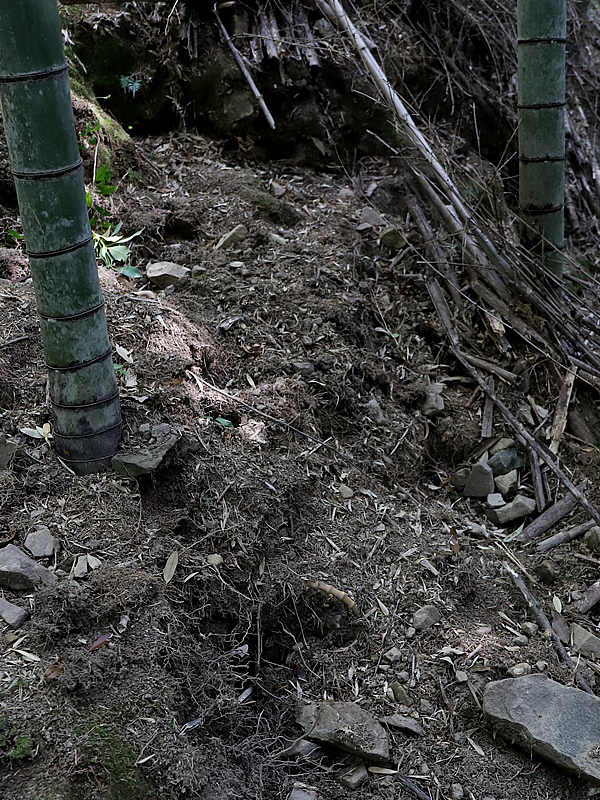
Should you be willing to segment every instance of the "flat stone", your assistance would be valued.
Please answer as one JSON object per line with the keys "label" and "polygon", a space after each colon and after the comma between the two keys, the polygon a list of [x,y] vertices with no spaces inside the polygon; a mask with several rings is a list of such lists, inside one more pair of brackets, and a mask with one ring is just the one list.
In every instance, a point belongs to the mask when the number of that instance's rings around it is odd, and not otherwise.
{"label": "flat stone", "polygon": [[531,665],[526,662],[522,662],[517,664],[510,667],[507,671],[509,675],[513,678],[517,678],[529,675],[532,671]]}
{"label": "flat stone", "polygon": [[511,641],[512,645],[519,647],[523,647],[529,645],[529,640],[527,636],[523,634],[515,635]]}
{"label": "flat stone", "polygon": [[318,791],[301,783],[296,782],[288,795],[287,800],[318,800],[319,795]]}
{"label": "flat stone", "polygon": [[382,232],[379,238],[380,244],[392,250],[397,251],[401,250],[406,244],[406,239],[399,227],[392,225],[388,225]]}
{"label": "flat stone", "polygon": [[390,716],[382,717],[380,721],[385,724],[402,731],[402,732],[416,736],[421,736],[424,732],[420,724],[412,717],[400,714],[395,714]]}
{"label": "flat stone", "polygon": [[482,463],[478,463],[472,468],[463,493],[466,497],[486,497],[494,491],[494,483],[492,471],[488,464]]}
{"label": "flat stone", "polygon": [[12,603],[0,597],[0,616],[11,628],[16,629],[20,628],[29,618],[29,612]]}
{"label": "flat stone", "polygon": [[341,772],[336,776],[339,783],[344,786],[350,789],[357,789],[369,779],[367,768],[363,765],[356,765]]}
{"label": "flat stone", "polygon": [[515,469],[520,469],[523,465],[523,460],[514,448],[510,448],[498,452],[487,461],[488,465],[492,470],[494,476],[503,475]]}
{"label": "flat stone", "polygon": [[243,224],[239,224],[222,236],[219,241],[215,246],[214,250],[226,249],[240,243],[246,239],[248,234],[247,228]]}
{"label": "flat stone", "polygon": [[483,696],[483,710],[497,732],[509,740],[549,761],[556,767],[567,770],[597,783],[600,779],[599,737],[600,725],[600,698],[572,687],[565,686],[539,674],[525,677],[491,682],[486,686]]}
{"label": "flat stone", "polygon": [[495,524],[501,526],[526,516],[534,512],[536,508],[536,503],[534,499],[526,497],[522,495],[516,495],[512,501],[497,509],[490,509],[487,513],[488,518]]}
{"label": "flat stone", "polygon": [[389,743],[386,731],[369,713],[353,702],[322,702],[300,706],[296,714],[296,721],[303,729],[306,737],[360,757],[377,762],[386,761],[389,756]]}
{"label": "flat stone", "polygon": [[342,499],[350,499],[354,497],[354,492],[351,488],[344,484],[339,484],[338,490],[339,494]]}
{"label": "flat stone", "polygon": [[465,487],[471,471],[469,467],[463,467],[453,473],[450,477],[450,482],[452,486],[459,490],[463,490]]}
{"label": "flat stone", "polygon": [[152,436],[157,440],[155,444],[132,453],[119,453],[112,458],[112,466],[116,473],[135,478],[150,473],[158,468],[168,452],[172,449],[179,439],[179,432],[167,424],[168,431],[161,425],[152,427]]}
{"label": "flat stone", "polygon": [[442,393],[445,388],[443,384],[435,384],[429,384],[425,389],[425,398],[421,406],[421,411],[426,417],[431,418],[438,416],[443,413],[445,406]]}
{"label": "flat stone", "polygon": [[490,457],[496,455],[498,452],[509,449],[514,447],[516,443],[514,439],[506,437],[502,437],[496,444],[491,447],[489,451]]}
{"label": "flat stone", "polygon": [[290,741],[287,747],[281,751],[280,755],[289,758],[297,758],[314,757],[318,754],[322,754],[321,748],[315,743],[303,738]]}
{"label": "flat stone", "polygon": [[521,627],[525,635],[530,638],[536,635],[539,630],[539,626],[535,623],[528,621],[524,621],[526,622],[521,623]]}
{"label": "flat stone", "polygon": [[499,508],[505,505],[505,501],[501,493],[492,493],[487,496],[486,501],[489,507],[495,509]]}
{"label": "flat stone", "polygon": [[412,704],[411,698],[410,698],[405,689],[400,682],[396,680],[391,683],[389,687],[391,689],[393,696],[395,702],[401,705],[408,707]]}
{"label": "flat stone", "polygon": [[294,361],[296,362],[292,362],[292,367],[294,372],[298,373],[303,376],[308,376],[315,372],[315,367],[313,363],[309,362],[298,362]]}
{"label": "flat stone", "polygon": [[46,584],[58,580],[54,574],[27,555],[15,545],[9,544],[0,550],[0,586],[17,591],[27,591],[42,583]]}
{"label": "flat stone", "polygon": [[360,221],[362,223],[366,223],[374,227],[380,227],[386,224],[385,220],[377,210],[370,206],[366,206],[361,210]]}
{"label": "flat stone", "polygon": [[149,280],[158,287],[163,289],[169,286],[178,286],[185,282],[191,271],[189,268],[170,262],[159,262],[149,263],[146,268],[146,275]]}
{"label": "flat stone", "polygon": [[600,658],[600,639],[585,628],[577,623],[572,623],[571,628],[572,648],[578,653],[584,656],[589,657]]}
{"label": "flat stone", "polygon": [[518,473],[516,469],[514,469],[504,475],[499,476],[494,479],[495,485],[498,491],[505,496],[517,490],[518,486]]}
{"label": "flat stone", "polygon": [[404,659],[404,656],[401,650],[400,651],[397,647],[393,647],[383,654],[383,659],[387,661],[391,664],[394,664]]}
{"label": "flat stone", "polygon": [[412,620],[413,625],[416,630],[426,630],[441,620],[442,616],[439,610],[434,605],[425,605],[414,612]]}
{"label": "flat stone", "polygon": [[59,541],[50,531],[46,526],[39,526],[36,530],[29,533],[25,540],[25,548],[31,553],[34,558],[48,558],[53,556],[55,552],[58,552],[60,546]]}

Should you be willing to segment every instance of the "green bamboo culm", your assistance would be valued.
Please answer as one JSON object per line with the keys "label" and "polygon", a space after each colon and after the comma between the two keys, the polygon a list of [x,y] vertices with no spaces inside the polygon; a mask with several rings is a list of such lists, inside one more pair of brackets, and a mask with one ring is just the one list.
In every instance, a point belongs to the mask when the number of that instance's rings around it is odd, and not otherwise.
{"label": "green bamboo culm", "polygon": [[519,195],[525,223],[522,239],[524,244],[538,254],[544,266],[560,280],[563,268],[564,225],[565,141],[564,122],[565,88],[566,0],[518,0],[517,11],[518,33],[518,117],[519,149]]}
{"label": "green bamboo culm", "polygon": [[118,393],[87,208],[82,167],[72,109],[68,74],[56,0],[0,0],[0,104],[35,292],[47,368],[54,421],[53,435],[57,453],[77,475],[95,473],[107,469],[120,441],[122,423]]}

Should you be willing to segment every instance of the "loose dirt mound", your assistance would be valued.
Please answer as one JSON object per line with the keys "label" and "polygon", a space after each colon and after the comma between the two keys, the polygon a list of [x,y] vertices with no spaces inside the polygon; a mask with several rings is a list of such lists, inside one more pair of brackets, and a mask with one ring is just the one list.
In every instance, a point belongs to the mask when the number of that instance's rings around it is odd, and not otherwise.
{"label": "loose dirt mound", "polygon": [[[123,234],[144,229],[133,248],[142,273],[149,262],[170,261],[191,268],[183,287],[163,291],[100,266],[124,414],[123,451],[136,452],[148,445],[154,426],[165,422],[181,433],[177,445],[153,474],[135,481],[113,473],[75,480],[56,460],[44,439],[43,425],[51,419],[33,292],[21,247],[8,230],[20,230],[9,182],[1,173],[0,251],[0,542],[23,546],[28,532],[43,524],[60,540],[60,555],[44,562],[59,573],[60,581],[28,595],[5,591],[5,597],[30,611],[31,619],[18,631],[3,630],[0,655],[0,796],[3,800],[138,800],[138,798],[286,798],[295,781],[317,789],[326,799],[398,800],[403,797],[520,800],[583,800],[588,786],[494,738],[480,705],[488,681],[507,677],[509,668],[524,662],[562,683],[574,683],[552,643],[522,623],[535,621],[502,562],[531,577],[530,585],[547,612],[594,627],[573,603],[596,580],[598,559],[579,539],[551,552],[555,563],[553,585],[540,583],[535,572],[545,557],[515,543],[486,519],[487,503],[465,498],[451,480],[457,469],[475,464],[500,435],[512,435],[450,352],[422,276],[431,256],[404,203],[414,183],[402,151],[392,160],[365,157],[351,171],[327,163],[336,141],[306,133],[300,163],[312,147],[321,153],[319,169],[252,160],[264,147],[232,136],[224,146],[188,132],[135,139],[138,168],[119,176],[111,220],[123,222]],[[510,218],[496,173],[468,148],[485,139],[484,154],[500,162],[505,192],[515,189],[505,141],[513,135],[506,51],[499,52],[484,20],[496,18],[486,4],[484,18],[453,2],[447,18],[422,2],[407,4],[407,18],[389,23],[407,47],[392,76],[409,87],[426,117],[432,108],[447,120],[438,130],[476,203],[487,204],[511,237]],[[337,781],[344,768],[360,760],[333,748],[292,756],[285,750],[302,735],[295,721],[297,705],[318,700],[354,701],[378,719],[398,714],[413,725],[413,734],[390,727],[391,762],[371,774],[356,792]],[[543,435],[555,408],[560,381],[547,354],[528,348],[509,326],[501,334],[475,294],[455,321],[480,359],[497,362],[520,378],[506,387],[498,377],[495,388],[531,430]],[[573,240],[588,267],[597,231],[590,210],[594,193],[588,186],[576,195],[570,214]],[[561,440],[563,467],[575,481],[590,477],[596,496],[598,451],[569,433]],[[440,235],[440,246],[468,290],[460,241]],[[571,401],[588,427],[600,429],[593,394]],[[441,619],[425,630],[415,631],[413,613],[434,605]],[[247,228],[247,237],[229,250],[214,245],[238,224]],[[444,402],[437,415],[423,413],[433,383],[441,386]],[[590,51],[581,49],[579,71],[595,86]],[[520,491],[533,497],[533,477],[527,462],[520,473]],[[570,169],[586,150],[590,132],[570,148]],[[145,14],[157,37],[165,30],[159,11]],[[399,230],[393,249],[380,241],[388,224]],[[531,326],[540,324],[525,301],[516,310]],[[471,111],[487,130],[469,140]],[[136,8],[112,13],[125,29]],[[84,135],[89,109],[79,104],[79,131]],[[497,22],[510,27],[511,10],[499,9]],[[595,665],[579,669],[595,687]],[[92,148],[85,160],[89,182],[94,162]],[[137,165],[130,149],[124,170]],[[488,139],[487,128],[507,135]],[[180,63],[169,48],[169,65]]]}
{"label": "loose dirt mound", "polygon": [[[342,172],[266,171],[227,162],[216,147],[191,134],[140,141],[141,162],[153,165],[141,184],[122,187],[116,215],[130,232],[145,226],[137,260],[169,260],[194,268],[194,280],[166,295],[101,270],[113,342],[131,354],[121,378],[126,450],[144,446],[148,425],[169,422],[183,434],[170,463],[138,483],[112,474],[75,480],[57,463],[44,442],[19,433],[48,421],[45,374],[30,285],[3,282],[0,310],[6,338],[28,337],[2,348],[2,431],[19,442],[10,467],[1,472],[5,537],[19,544],[36,524],[46,524],[62,543],[57,565],[68,573],[74,556],[93,555],[102,565],[80,579],[64,578],[28,598],[5,595],[32,610],[31,622],[4,640],[2,710],[4,728],[2,794],[4,798],[77,797],[284,797],[294,780],[314,785],[328,797],[351,797],[334,776],[351,759],[333,751],[297,761],[281,753],[300,734],[293,717],[297,702],[320,699],[355,700],[377,717],[404,711],[420,722],[424,734],[416,739],[390,729],[393,763],[429,796],[450,796],[450,784],[460,783],[476,797],[583,798],[586,790],[567,777],[493,740],[479,710],[483,685],[517,662],[547,661],[549,675],[565,680],[552,646],[538,635],[518,649],[513,633],[527,617],[522,600],[499,566],[507,556],[502,539],[476,540],[467,531],[467,520],[484,522],[483,507],[460,497],[446,479],[479,442],[481,399],[473,400],[470,379],[444,359],[439,327],[418,277],[420,252],[409,244],[400,262],[379,246],[375,229],[359,226],[366,204]],[[591,580],[594,569],[570,546],[565,551],[556,593],[564,598]],[[373,196],[401,189],[401,180],[374,161],[363,168]],[[373,774],[360,796],[380,799],[409,793],[393,776]],[[444,383],[445,411],[434,422],[419,411],[428,383]],[[434,604],[442,622],[416,635],[409,629],[416,608]],[[214,250],[217,238],[242,222],[250,235],[236,250]],[[316,579],[332,585],[357,601],[358,616],[336,598],[305,586]],[[174,550],[179,561],[168,585],[162,570]],[[114,633],[108,645],[90,650],[97,636]],[[395,664],[382,658],[392,646],[400,651]],[[388,221],[399,222],[410,243],[415,234],[391,214]],[[535,570],[536,557],[519,555],[528,569]]]}

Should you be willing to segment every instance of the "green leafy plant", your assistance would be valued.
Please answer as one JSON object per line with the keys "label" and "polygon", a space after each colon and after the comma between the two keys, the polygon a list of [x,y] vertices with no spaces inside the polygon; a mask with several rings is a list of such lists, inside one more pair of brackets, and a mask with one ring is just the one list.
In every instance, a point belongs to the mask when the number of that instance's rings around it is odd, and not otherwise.
{"label": "green leafy plant", "polygon": [[15,247],[24,239],[24,235],[18,232],[12,228],[9,228],[6,234],[7,243]]}
{"label": "green leafy plant", "polygon": [[141,277],[140,271],[135,267],[127,263],[131,255],[131,248],[128,243],[141,234],[143,230],[142,229],[131,235],[126,237],[121,234],[122,222],[120,222],[114,227],[109,224],[103,231],[93,233],[94,241],[94,245],[97,257],[108,267],[114,267],[116,263],[120,262],[125,265],[116,269],[119,273],[128,277]]}
{"label": "green leafy plant", "polygon": [[137,78],[133,75],[128,75],[126,76],[121,76],[119,80],[122,88],[125,93],[130,92],[133,98],[142,86],[142,80],[139,78]]}

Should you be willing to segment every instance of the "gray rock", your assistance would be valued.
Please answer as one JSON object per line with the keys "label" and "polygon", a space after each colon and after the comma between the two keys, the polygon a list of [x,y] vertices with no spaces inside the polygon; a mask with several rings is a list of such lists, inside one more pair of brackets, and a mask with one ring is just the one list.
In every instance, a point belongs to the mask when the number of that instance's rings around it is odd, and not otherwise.
{"label": "gray rock", "polygon": [[544,584],[549,585],[555,581],[558,571],[558,565],[553,560],[548,558],[541,562],[536,569],[537,575]]}
{"label": "gray rock", "polygon": [[596,636],[577,623],[571,624],[571,632],[572,646],[575,651],[586,657],[591,657],[600,658],[600,638]]}
{"label": "gray rock", "polygon": [[383,655],[383,659],[387,661],[391,664],[394,664],[404,659],[403,652],[396,647],[392,647]]}
{"label": "gray rock", "polygon": [[600,526],[594,526],[587,531],[583,538],[586,545],[592,550],[600,554]]}
{"label": "gray rock", "polygon": [[159,262],[149,263],[146,268],[146,275],[149,280],[158,287],[163,289],[169,286],[178,286],[185,282],[190,273],[190,269],[172,262]]}
{"label": "gray rock", "polygon": [[511,448],[498,452],[493,456],[487,462],[495,477],[505,474],[513,470],[523,467],[523,460],[514,448]]}
{"label": "gray rock", "polygon": [[514,447],[516,443],[514,439],[505,437],[502,437],[496,444],[491,447],[489,451],[490,457],[496,455],[498,452],[509,449]]}
{"label": "gray rock", "polygon": [[479,523],[470,522],[468,525],[468,533],[474,538],[484,540],[490,539],[491,535],[488,531],[485,525],[477,524]]}
{"label": "gray rock", "polygon": [[517,490],[518,486],[518,471],[515,469],[503,475],[496,477],[494,481],[497,489],[504,496],[508,495]]}
{"label": "gray rock", "polygon": [[308,705],[300,706],[296,714],[296,721],[303,729],[306,737],[332,746],[363,758],[379,762],[388,760],[389,754],[389,744],[386,731],[370,714],[355,703],[349,702],[333,702],[329,703],[312,703]]}
{"label": "gray rock", "polygon": [[471,471],[469,467],[465,467],[458,470],[450,476],[450,482],[455,488],[462,491],[465,487]]}
{"label": "gray rock", "polygon": [[338,488],[339,494],[342,499],[350,499],[354,497],[354,491],[350,487],[346,485],[341,483]]}
{"label": "gray rock", "polygon": [[395,714],[390,716],[382,717],[380,721],[389,726],[402,731],[402,732],[416,736],[421,736],[424,732],[420,724],[412,717],[400,714]]}
{"label": "gray rock", "polygon": [[18,441],[11,438],[7,438],[4,433],[0,433],[0,469],[7,469],[10,463],[12,457],[18,448]]}
{"label": "gray rock", "polygon": [[414,612],[412,620],[413,625],[416,630],[426,630],[441,620],[442,616],[439,610],[434,605],[425,605]]}
{"label": "gray rock", "polygon": [[248,234],[247,228],[243,225],[239,224],[229,232],[223,235],[215,246],[214,250],[226,249],[240,243],[246,239]]}
{"label": "gray rock", "polygon": [[12,603],[0,597],[0,616],[11,628],[16,629],[20,628],[29,618],[29,612]]}
{"label": "gray rock", "polygon": [[483,710],[497,733],[548,760],[558,768],[568,770],[595,782],[600,781],[600,760],[598,756],[600,721],[600,698],[572,687],[567,687],[552,680],[543,675],[532,675],[523,678],[494,681],[486,686],[483,696]]}
{"label": "gray rock", "polygon": [[495,524],[500,526],[509,524],[511,522],[526,516],[534,512],[536,508],[536,503],[534,499],[526,497],[522,495],[516,495],[512,501],[497,509],[490,509],[487,513],[488,518]]}
{"label": "gray rock", "polygon": [[424,416],[431,418],[438,416],[443,413],[445,406],[442,394],[444,388],[444,384],[429,384],[425,389],[425,398],[421,407],[421,411]]}
{"label": "gray rock", "polygon": [[536,635],[539,630],[539,626],[535,623],[528,621],[524,621],[526,622],[521,623],[521,627],[525,635],[530,638]]}
{"label": "gray rock", "polygon": [[46,584],[57,580],[55,575],[37,562],[32,559],[16,546],[9,544],[0,550],[0,586],[17,591],[30,590],[41,583]]}
{"label": "gray rock", "polygon": [[529,640],[527,636],[523,634],[519,634],[514,636],[511,643],[515,646],[519,647],[523,647],[529,645]]}
{"label": "gray rock", "polygon": [[363,765],[356,765],[341,772],[337,775],[337,779],[340,784],[350,789],[357,789],[368,780],[368,773],[367,768]]}
{"label": "gray rock", "polygon": [[487,496],[486,501],[489,507],[495,509],[499,508],[505,505],[504,497],[499,493],[492,493]]}
{"label": "gray rock", "polygon": [[316,790],[301,783],[296,782],[288,795],[287,800],[318,800],[319,792]]}
{"label": "gray rock", "polygon": [[411,705],[412,703],[411,699],[407,693],[405,689],[400,682],[396,680],[391,683],[389,687],[391,689],[395,702],[407,707]]}
{"label": "gray rock", "polygon": [[375,422],[380,423],[385,422],[385,416],[380,405],[378,401],[375,397],[372,397],[366,405],[366,409],[369,416],[373,418]]}
{"label": "gray rock", "polygon": [[316,757],[323,752],[319,746],[315,743],[303,738],[299,738],[288,742],[287,746],[281,751],[280,755],[289,758],[295,758]]}
{"label": "gray rock", "polygon": [[310,362],[292,362],[292,367],[294,372],[298,373],[303,376],[308,376],[315,372],[315,366]]}
{"label": "gray rock", "polygon": [[156,470],[167,454],[179,440],[179,432],[167,424],[165,429],[162,425],[152,427],[152,436],[157,440],[155,444],[132,453],[119,453],[112,458],[112,466],[116,473],[132,477],[138,477]]}
{"label": "gray rock", "polygon": [[463,800],[464,796],[464,790],[462,784],[452,784],[451,789],[451,800]]}
{"label": "gray rock", "polygon": [[518,678],[524,676],[528,676],[532,671],[531,665],[526,662],[522,662],[517,664],[510,667],[507,671],[509,675],[513,678]]}
{"label": "gray rock", "polygon": [[472,469],[463,492],[466,497],[486,497],[494,491],[494,483],[492,471],[488,464],[480,463],[476,463]]}
{"label": "gray rock", "polygon": [[361,210],[360,221],[362,223],[366,223],[371,226],[376,227],[381,227],[387,223],[378,211],[370,206],[366,206]]}
{"label": "gray rock", "polygon": [[36,530],[29,533],[25,540],[25,548],[31,553],[34,558],[48,558],[53,556],[59,549],[59,540],[53,536],[49,529],[45,526],[39,526]]}

